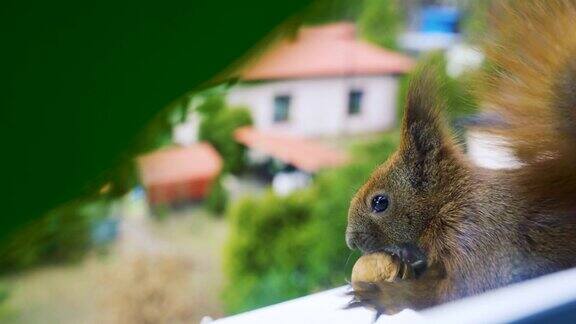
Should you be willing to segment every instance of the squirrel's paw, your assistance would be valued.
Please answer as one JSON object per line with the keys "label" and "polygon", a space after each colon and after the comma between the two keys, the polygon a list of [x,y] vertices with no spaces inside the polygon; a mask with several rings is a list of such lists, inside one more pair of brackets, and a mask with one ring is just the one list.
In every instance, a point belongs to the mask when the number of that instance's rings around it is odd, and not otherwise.
{"label": "squirrel's paw", "polygon": [[[375,253],[360,257],[353,268],[351,286],[352,284],[353,291],[349,293],[354,297],[347,308],[362,306],[377,310],[377,316],[381,314],[394,314],[401,311],[406,308],[412,308],[416,309],[421,308],[423,299],[426,302],[424,290],[428,290],[428,280],[421,280],[415,279],[421,277],[421,273],[420,269],[416,269],[410,264],[402,261],[399,256],[385,253]],[[428,271],[427,276],[439,277],[435,271]]]}
{"label": "squirrel's paw", "polygon": [[347,308],[362,307],[367,307],[376,311],[376,317],[382,314],[386,314],[390,315],[398,313],[404,309],[414,307],[411,303],[411,296],[413,293],[410,289],[409,285],[405,285],[406,282],[354,282],[353,289],[349,294],[354,297],[351,302],[347,305]]}
{"label": "squirrel's paw", "polygon": [[415,267],[412,264],[402,260],[399,256],[386,253],[375,253],[361,256],[355,264],[352,271],[351,281],[353,287],[355,282],[378,282],[385,281],[390,282],[397,281],[401,279],[410,279],[417,278],[422,272],[421,268]]}
{"label": "squirrel's paw", "polygon": [[384,253],[376,253],[363,256],[355,263],[352,273],[352,286],[353,290],[350,294],[354,297],[348,306],[349,307],[365,306],[377,310],[377,316],[382,313],[387,314],[393,314],[402,310],[404,307],[390,303],[398,299],[394,296],[397,293],[394,287],[398,285],[396,281],[401,280],[408,276],[412,276],[408,266],[400,261],[399,257]]}

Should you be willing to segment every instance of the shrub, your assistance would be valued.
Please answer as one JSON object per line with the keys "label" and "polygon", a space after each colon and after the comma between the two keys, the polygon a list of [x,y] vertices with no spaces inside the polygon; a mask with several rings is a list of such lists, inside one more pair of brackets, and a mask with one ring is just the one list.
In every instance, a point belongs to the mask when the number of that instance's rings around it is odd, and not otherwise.
{"label": "shrub", "polygon": [[216,115],[225,109],[225,101],[223,96],[219,93],[208,93],[204,99],[204,102],[196,108],[196,111],[201,114],[205,118],[210,118]]}
{"label": "shrub", "polygon": [[270,192],[262,198],[246,198],[231,206],[228,212],[231,230],[224,257],[226,274],[228,282],[224,292],[224,300],[229,312],[239,312],[296,297],[326,288],[345,283],[357,256],[352,256],[344,241],[344,236],[349,201],[354,192],[368,177],[375,165],[381,162],[391,153],[396,146],[398,139],[397,134],[388,134],[382,139],[373,143],[365,144],[355,150],[353,155],[359,158],[358,162],[342,168],[324,172],[319,175],[310,189],[294,193],[287,197],[279,197]]}
{"label": "shrub", "polygon": [[252,120],[249,110],[243,107],[226,107],[224,100],[220,95],[213,94],[207,97],[204,103],[196,109],[201,114],[202,118],[199,128],[198,139],[210,142],[223,158],[224,162],[223,172],[240,173],[246,166],[246,148],[235,140],[233,136],[235,130],[240,127],[252,124]]}
{"label": "shrub", "polygon": [[312,202],[311,196],[304,192],[286,197],[279,197],[270,192],[260,199],[250,197],[244,198],[231,207],[228,215],[231,229],[229,238],[225,249],[224,268],[228,283],[223,297],[229,312],[237,312],[266,305],[272,302],[280,301],[290,297],[294,297],[306,292],[307,284],[304,277],[299,276],[305,264],[303,256],[306,247],[300,245],[299,235],[302,229],[309,221]]}
{"label": "shrub", "polygon": [[364,0],[356,0],[352,1],[348,0],[316,0],[318,1],[313,1],[306,11],[303,12],[303,22],[312,25],[324,24],[333,22],[348,21],[354,21],[360,13],[364,4]]}
{"label": "shrub", "polygon": [[0,272],[14,271],[45,263],[76,261],[87,252],[91,244],[91,230],[96,220],[101,219],[108,215],[109,202],[105,200],[88,202],[80,201],[67,204],[54,210],[38,220],[31,223],[16,232],[7,240],[0,245]]}
{"label": "shrub", "polygon": [[210,211],[216,215],[222,215],[226,209],[228,202],[229,197],[228,193],[222,184],[222,177],[217,178],[213,184],[209,194],[206,201],[206,206]]}
{"label": "shrub", "polygon": [[14,317],[15,319],[16,312],[13,308],[9,306],[7,302],[10,297],[10,290],[6,284],[0,284],[0,322],[5,323],[14,322]]}

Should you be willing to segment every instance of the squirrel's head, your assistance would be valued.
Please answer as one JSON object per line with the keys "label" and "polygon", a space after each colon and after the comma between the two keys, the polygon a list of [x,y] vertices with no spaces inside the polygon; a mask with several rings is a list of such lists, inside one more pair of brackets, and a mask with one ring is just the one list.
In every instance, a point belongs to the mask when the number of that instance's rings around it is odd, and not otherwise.
{"label": "squirrel's head", "polygon": [[437,237],[428,230],[437,231],[439,224],[449,224],[450,220],[445,218],[457,211],[462,192],[466,191],[468,174],[463,155],[455,144],[440,113],[443,105],[434,69],[427,68],[420,71],[410,83],[401,132],[401,142],[397,151],[383,164],[376,169],[365,184],[361,187],[352,199],[349,210],[346,242],[351,249],[357,248],[366,253],[381,251],[393,251],[406,244],[424,247],[426,234]]}

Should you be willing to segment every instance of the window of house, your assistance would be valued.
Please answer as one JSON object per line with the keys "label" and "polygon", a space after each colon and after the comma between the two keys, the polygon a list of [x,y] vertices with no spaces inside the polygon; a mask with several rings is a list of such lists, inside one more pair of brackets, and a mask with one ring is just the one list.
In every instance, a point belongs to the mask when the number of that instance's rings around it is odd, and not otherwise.
{"label": "window of house", "polygon": [[348,95],[348,115],[357,115],[361,113],[361,109],[363,93],[361,90],[351,90]]}
{"label": "window of house", "polygon": [[288,95],[279,95],[274,98],[274,108],[273,121],[276,123],[284,122],[288,120],[289,118],[289,113],[291,97]]}

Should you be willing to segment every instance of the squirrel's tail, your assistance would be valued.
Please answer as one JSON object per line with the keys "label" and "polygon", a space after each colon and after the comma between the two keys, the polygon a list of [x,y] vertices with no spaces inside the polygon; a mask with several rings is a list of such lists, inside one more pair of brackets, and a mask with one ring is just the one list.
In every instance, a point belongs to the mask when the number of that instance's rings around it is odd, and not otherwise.
{"label": "squirrel's tail", "polygon": [[495,134],[503,137],[522,166],[517,171],[516,181],[529,198],[540,204],[552,204],[559,207],[576,207],[576,0],[506,0],[495,3],[489,20],[491,31],[483,49],[487,60],[487,67],[478,93],[480,101],[488,111],[494,112],[502,118],[501,126],[489,130]]}

